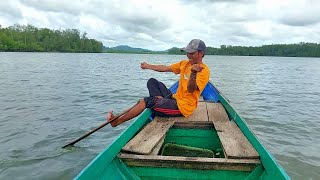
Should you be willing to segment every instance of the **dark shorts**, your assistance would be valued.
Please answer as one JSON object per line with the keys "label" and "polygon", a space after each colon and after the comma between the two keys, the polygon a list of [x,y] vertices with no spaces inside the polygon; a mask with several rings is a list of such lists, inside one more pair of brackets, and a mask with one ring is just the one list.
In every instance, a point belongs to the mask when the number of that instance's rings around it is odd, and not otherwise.
{"label": "dark shorts", "polygon": [[144,100],[146,104],[146,108],[150,108],[156,116],[169,117],[173,117],[182,116],[182,115],[177,105],[177,104],[176,100],[172,97],[172,94],[170,90],[166,88],[166,86],[162,83],[151,77],[148,81],[147,85],[149,92],[150,97],[145,97]]}

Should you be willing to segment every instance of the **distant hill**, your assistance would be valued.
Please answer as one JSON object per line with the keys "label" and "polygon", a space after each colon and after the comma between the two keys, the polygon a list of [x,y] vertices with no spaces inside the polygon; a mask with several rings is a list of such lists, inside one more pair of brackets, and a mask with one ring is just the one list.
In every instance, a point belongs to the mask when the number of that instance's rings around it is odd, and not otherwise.
{"label": "distant hill", "polygon": [[155,53],[155,51],[147,50],[149,49],[137,48],[131,47],[127,45],[118,45],[120,46],[110,47],[104,47],[104,52],[113,53]]}
{"label": "distant hill", "polygon": [[131,47],[127,45],[121,45],[111,48],[114,49],[126,51],[152,51],[150,50],[141,48],[137,48]]}

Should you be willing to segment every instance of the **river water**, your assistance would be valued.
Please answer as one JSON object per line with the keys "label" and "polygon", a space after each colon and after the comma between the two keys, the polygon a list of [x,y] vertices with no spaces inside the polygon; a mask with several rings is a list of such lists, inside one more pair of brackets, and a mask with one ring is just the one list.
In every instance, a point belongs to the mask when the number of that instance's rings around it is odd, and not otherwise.
{"label": "river water", "polygon": [[[2,53],[0,55],[0,179],[70,179],[77,175],[92,159],[116,138],[131,122],[127,122],[115,128],[105,127],[77,144],[75,148],[65,150],[60,148],[65,144],[81,136],[104,122],[104,118],[107,111],[113,109],[116,113],[126,109],[142,97],[148,95],[145,83],[151,77],[156,78],[169,86],[178,80],[178,76],[171,73],[161,73],[140,69],[140,63],[146,61],[155,64],[170,64],[185,58],[185,56],[165,55],[102,54],[39,53]],[[254,57],[205,56],[204,61],[211,68],[211,80],[230,101],[233,106],[245,120],[264,145],[275,157],[292,179],[320,179],[320,58]]]}

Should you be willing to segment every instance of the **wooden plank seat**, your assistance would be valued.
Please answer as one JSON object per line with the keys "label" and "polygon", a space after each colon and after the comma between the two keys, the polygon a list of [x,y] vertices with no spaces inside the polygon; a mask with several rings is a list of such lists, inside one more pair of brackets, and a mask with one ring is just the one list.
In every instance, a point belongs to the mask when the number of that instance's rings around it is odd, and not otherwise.
{"label": "wooden plank seat", "polygon": [[162,167],[177,168],[198,169],[209,170],[207,169],[214,170],[230,170],[247,171],[251,171],[261,163],[259,159],[237,159],[215,158],[204,158],[186,157],[170,156],[148,155],[140,155],[120,153],[119,152],[118,157],[128,165],[130,166],[153,167]]}
{"label": "wooden plank seat", "polygon": [[235,122],[231,121],[230,121],[224,108],[221,103],[207,103],[207,107],[208,111],[209,121],[212,121],[217,132],[224,150],[226,157],[231,159],[252,159],[259,158],[259,154],[257,152],[251,144],[244,135]]}
{"label": "wooden plank seat", "polygon": [[190,116],[186,117],[171,117],[168,119],[176,121],[176,122],[183,121],[181,122],[196,121],[208,121],[207,108],[207,106],[205,102],[198,102],[198,106],[195,110]]}
{"label": "wooden plank seat", "polygon": [[176,117],[166,118],[156,117],[151,123],[147,124],[143,130],[142,130],[122,148],[123,151],[131,153],[148,155],[157,155],[164,141],[165,135],[170,127],[185,128],[191,127],[196,128],[210,128],[210,124],[207,123],[213,123],[221,142],[226,158],[233,159],[254,159],[259,158],[259,155],[247,139],[243,134],[237,125],[232,121],[230,121],[224,108],[220,103],[213,103],[199,102],[198,107],[192,115],[188,117]]}
{"label": "wooden plank seat", "polygon": [[214,129],[213,122],[209,121],[185,121],[187,122],[179,121],[175,121],[174,126],[173,124],[172,128],[179,129]]}
{"label": "wooden plank seat", "polygon": [[138,154],[158,154],[164,141],[165,134],[173,124],[177,121],[178,122],[199,121],[204,121],[208,122],[207,110],[205,102],[199,102],[198,107],[192,115],[188,117],[176,117],[168,118],[156,117],[151,123],[147,124],[143,130],[141,131],[125,145],[122,149],[122,151]]}
{"label": "wooden plank seat", "polygon": [[152,150],[150,154],[151,155],[155,155],[159,154],[160,151],[165,139],[165,135],[164,137],[162,137]]}
{"label": "wooden plank seat", "polygon": [[174,123],[174,121],[167,119],[169,118],[155,117],[153,121],[148,124],[133,138],[121,149],[124,151],[139,154],[151,154],[153,149],[158,145],[159,149],[160,149],[162,144],[158,144],[164,139],[166,133],[169,129]]}

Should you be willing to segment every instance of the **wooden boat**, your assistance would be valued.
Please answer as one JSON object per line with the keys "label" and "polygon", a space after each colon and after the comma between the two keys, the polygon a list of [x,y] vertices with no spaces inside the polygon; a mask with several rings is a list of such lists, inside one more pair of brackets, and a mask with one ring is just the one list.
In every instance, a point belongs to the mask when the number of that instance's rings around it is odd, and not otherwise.
{"label": "wooden boat", "polygon": [[[168,118],[155,117],[151,122],[152,114],[149,109],[145,110],[128,128],[75,177],[75,179],[155,179],[241,179],[249,180],[256,179],[266,180],[269,179],[291,179],[286,173],[248,127],[244,120],[235,111],[224,96],[209,82],[202,93],[203,100],[199,100],[198,107],[192,115],[188,117]],[[178,83],[176,83],[169,89],[173,92],[177,91]],[[204,156],[203,152],[210,152]],[[179,146],[175,150],[174,146]]]}

